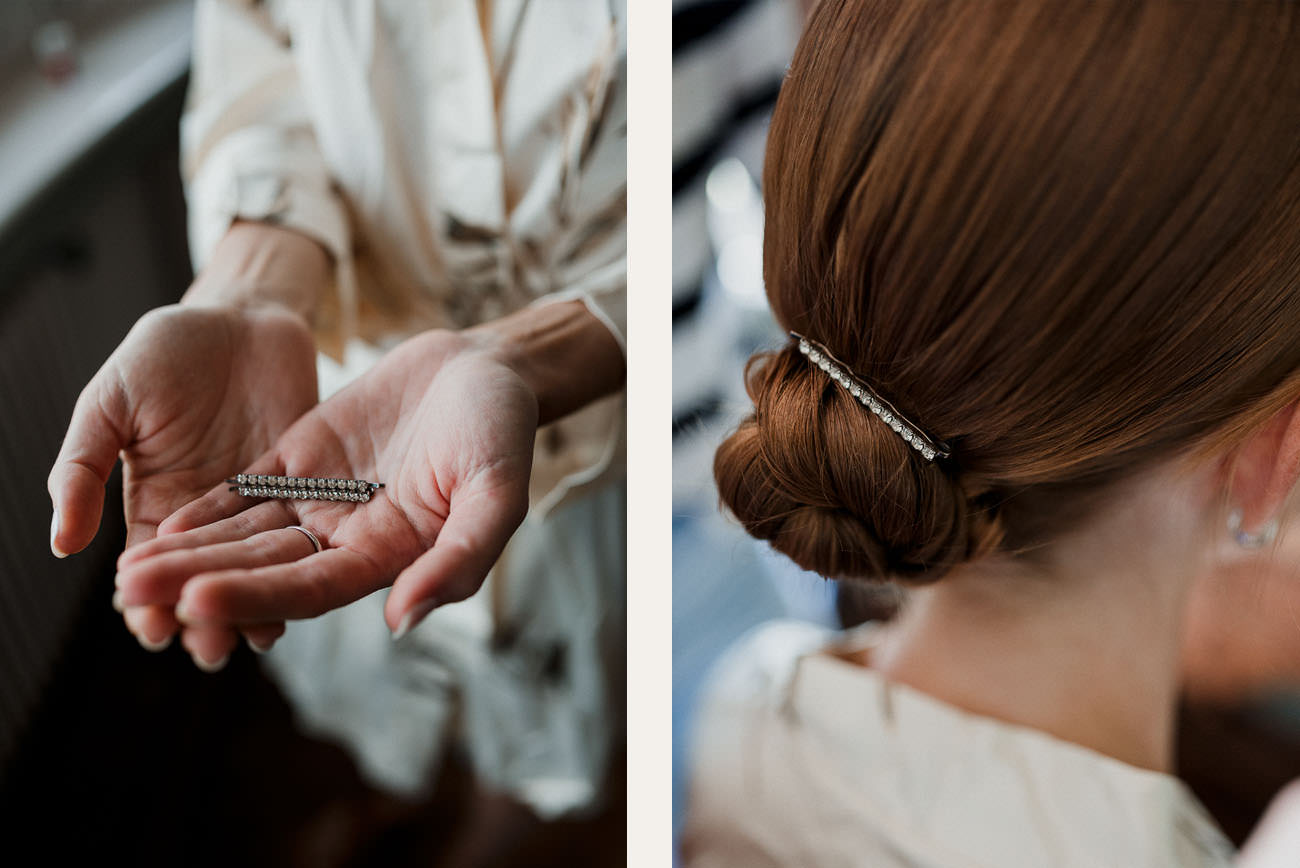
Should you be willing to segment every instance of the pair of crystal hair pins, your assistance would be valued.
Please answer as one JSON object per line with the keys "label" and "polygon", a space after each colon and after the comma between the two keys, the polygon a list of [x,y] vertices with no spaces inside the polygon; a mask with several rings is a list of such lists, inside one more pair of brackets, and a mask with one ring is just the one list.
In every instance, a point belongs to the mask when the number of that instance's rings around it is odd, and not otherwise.
{"label": "pair of crystal hair pins", "polygon": [[232,484],[230,491],[249,497],[283,499],[322,500],[365,503],[369,501],[374,493],[385,485],[356,479],[278,476],[257,474],[238,474],[225,482]]}
{"label": "pair of crystal hair pins", "polygon": [[811,339],[791,331],[790,336],[797,341],[799,352],[840,386],[849,392],[851,396],[888,426],[927,461],[950,457],[950,451],[946,444],[930,436],[900,413],[895,407],[877,393],[866,381],[854,374],[848,366],[841,362],[823,345]]}

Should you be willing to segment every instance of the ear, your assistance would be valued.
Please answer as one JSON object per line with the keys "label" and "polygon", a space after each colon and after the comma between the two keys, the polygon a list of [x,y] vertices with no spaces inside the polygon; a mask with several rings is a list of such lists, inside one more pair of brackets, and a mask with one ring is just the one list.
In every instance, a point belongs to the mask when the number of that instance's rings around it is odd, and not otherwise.
{"label": "ear", "polygon": [[1242,528],[1247,531],[1257,530],[1277,515],[1300,477],[1300,402],[1295,402],[1282,409],[1261,429],[1250,436],[1228,459],[1227,482],[1231,507],[1242,511]]}

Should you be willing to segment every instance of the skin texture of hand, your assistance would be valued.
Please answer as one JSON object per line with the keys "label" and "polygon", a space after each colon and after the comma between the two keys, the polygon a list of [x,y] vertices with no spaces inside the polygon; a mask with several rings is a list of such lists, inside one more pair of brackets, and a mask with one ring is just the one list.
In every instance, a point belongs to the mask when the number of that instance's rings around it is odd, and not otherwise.
{"label": "skin texture of hand", "polygon": [[[536,392],[495,350],[493,344],[463,333],[436,331],[413,337],[386,355],[372,370],[291,425],[264,456],[232,472],[362,479],[386,484],[368,503],[249,499],[221,485],[165,520],[155,540],[128,550],[119,564],[119,587],[126,606],[176,606],[176,615],[189,627],[247,627],[316,616],[393,584],[384,615],[390,627],[400,635],[437,605],[463,599],[477,590],[525,514],[539,406]],[[325,548],[320,554],[292,524],[310,528]]]}
{"label": "skin texture of hand", "polygon": [[[128,551],[153,538],[165,518],[262,454],[289,425],[316,403],[315,351],[310,333],[303,319],[281,308],[212,308],[175,305],[158,309],[142,317],[80,395],[61,450],[47,482],[55,511],[50,544],[59,557],[78,552],[91,542],[100,524],[107,480],[120,453],[124,466],[123,478]],[[129,607],[125,613],[128,626],[146,647],[156,650],[170,641],[178,626],[170,607]],[[217,662],[227,654],[237,638],[228,630],[185,630],[182,639],[197,661]],[[244,631],[253,645],[267,647],[284,629],[273,621]]]}

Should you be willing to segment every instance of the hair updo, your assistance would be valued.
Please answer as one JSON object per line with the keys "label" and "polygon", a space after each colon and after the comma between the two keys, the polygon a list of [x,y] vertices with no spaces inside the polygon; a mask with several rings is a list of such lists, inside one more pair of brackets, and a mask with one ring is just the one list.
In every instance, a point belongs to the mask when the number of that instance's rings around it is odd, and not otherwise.
{"label": "hair updo", "polygon": [[923,580],[999,542],[998,526],[989,513],[972,506],[959,481],[917,453],[904,440],[792,347],[753,358],[747,370],[747,385],[756,410],[720,448],[716,461],[718,482],[723,500],[752,535],[770,541],[802,567],[829,576],[897,576]]}
{"label": "hair updo", "polygon": [[1228,439],[1258,424],[1300,394],[1300,15],[1286,3],[1202,4],[1080,0],[971,4],[902,0],[823,0],[815,6],[774,110],[766,157],[764,278],[777,322],[822,343],[926,432],[952,444],[952,459],[929,462],[791,346],[751,358],[745,377],[755,410],[717,450],[715,474],[723,503],[748,529],[806,568],[830,577],[932,581],[960,563],[997,551],[1016,553],[1037,547],[1094,509],[1110,485],[1174,454]]}

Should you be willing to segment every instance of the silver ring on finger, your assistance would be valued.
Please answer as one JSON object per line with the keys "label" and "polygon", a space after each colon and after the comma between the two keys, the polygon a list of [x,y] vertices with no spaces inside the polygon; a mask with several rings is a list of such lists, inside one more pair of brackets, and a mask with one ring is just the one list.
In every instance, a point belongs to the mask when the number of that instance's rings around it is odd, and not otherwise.
{"label": "silver ring on finger", "polygon": [[317,536],[311,530],[299,525],[293,525],[288,528],[302,533],[309,539],[317,553],[322,551],[323,547]]}

